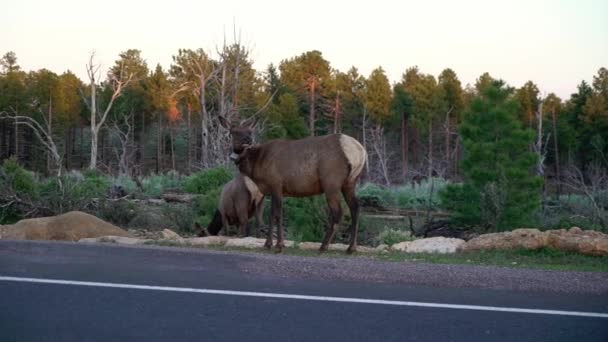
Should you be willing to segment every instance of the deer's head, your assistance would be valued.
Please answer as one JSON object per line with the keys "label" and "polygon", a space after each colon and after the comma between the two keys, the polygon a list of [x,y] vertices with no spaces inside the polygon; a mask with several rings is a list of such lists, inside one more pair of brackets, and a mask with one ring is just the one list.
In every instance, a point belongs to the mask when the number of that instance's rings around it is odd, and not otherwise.
{"label": "deer's head", "polygon": [[223,116],[219,116],[219,121],[222,126],[230,131],[232,148],[232,152],[230,157],[234,162],[238,164],[240,160],[250,147],[253,146],[255,130],[258,120],[257,118],[253,118],[247,119],[237,124],[231,122]]}

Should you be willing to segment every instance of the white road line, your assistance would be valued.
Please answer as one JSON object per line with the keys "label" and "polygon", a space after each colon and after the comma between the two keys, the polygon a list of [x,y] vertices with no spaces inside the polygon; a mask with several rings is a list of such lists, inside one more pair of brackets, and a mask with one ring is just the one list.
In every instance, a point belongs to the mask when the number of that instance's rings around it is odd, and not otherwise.
{"label": "white road line", "polygon": [[18,277],[0,276],[0,281],[6,281],[45,284],[67,285],[97,287],[129,289],[162,291],[207,294],[238,296],[302,300],[332,302],[336,302],[402,306],[470,310],[536,314],[586,317],[599,318],[608,318],[608,313],[552,310],[488,306],[436,303],[405,301],[341,297],[319,296],[290,294],[223,290],[159,286],[96,282],[50,279]]}

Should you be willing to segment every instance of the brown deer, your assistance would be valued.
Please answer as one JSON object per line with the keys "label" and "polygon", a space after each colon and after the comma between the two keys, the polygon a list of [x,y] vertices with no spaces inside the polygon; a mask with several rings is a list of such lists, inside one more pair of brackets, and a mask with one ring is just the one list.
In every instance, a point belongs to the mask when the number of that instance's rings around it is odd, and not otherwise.
{"label": "brown deer", "polygon": [[[217,235],[222,228],[227,228],[231,225],[238,225],[240,237],[249,235],[249,230],[247,225],[250,218],[255,215],[256,223],[256,229],[259,230],[263,208],[263,202],[264,196],[254,182],[248,177],[240,173],[234,179],[224,185],[220,197],[217,209],[211,222],[206,230],[212,235]],[[200,230],[199,236],[204,236],[204,230]]]}
{"label": "brown deer", "polygon": [[263,195],[271,195],[271,217],[265,247],[272,248],[272,225],[277,224],[277,251],[281,252],[284,247],[282,220],[282,207],[283,197],[304,197],[325,194],[330,211],[328,226],[319,252],[325,251],[333,238],[336,226],[343,217],[338,194],[342,193],[351,213],[350,244],[347,253],[356,252],[359,208],[355,192],[356,183],[366,163],[367,153],[361,144],[352,137],[342,134],[336,134],[293,140],[276,139],[260,145],[253,145],[253,139],[255,122],[243,125],[232,125],[226,118],[219,116],[221,125],[230,131],[232,139],[232,152],[231,156],[241,173],[251,178],[259,188]]}

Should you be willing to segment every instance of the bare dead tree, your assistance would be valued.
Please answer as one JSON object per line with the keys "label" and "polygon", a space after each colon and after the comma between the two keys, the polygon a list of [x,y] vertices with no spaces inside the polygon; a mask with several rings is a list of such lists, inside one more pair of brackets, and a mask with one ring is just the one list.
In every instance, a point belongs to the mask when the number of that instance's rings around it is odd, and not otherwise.
{"label": "bare dead tree", "polygon": [[94,60],[95,54],[93,51],[90,56],[88,64],[86,65],[87,75],[89,79],[90,91],[90,102],[83,97],[87,106],[90,111],[91,137],[91,149],[89,169],[97,169],[98,140],[99,132],[105,123],[109,113],[116,99],[121,95],[123,90],[133,80],[133,74],[125,75],[121,69],[119,78],[110,74],[109,85],[113,91],[109,102],[104,110],[98,113],[97,109],[97,82],[100,77],[100,64],[95,64]]}
{"label": "bare dead tree", "polygon": [[130,163],[136,151],[135,146],[131,138],[133,134],[133,128],[131,121],[133,113],[122,116],[122,123],[117,120],[113,120],[110,122],[110,126],[113,133],[119,140],[119,148],[114,147],[114,152],[116,155],[118,162],[118,167],[119,175],[124,176],[130,175]]}
{"label": "bare dead tree", "polygon": [[608,229],[608,211],[601,206],[598,200],[600,195],[608,191],[608,171],[606,167],[600,163],[594,162],[586,168],[584,173],[577,167],[573,165],[566,171],[564,185],[572,190],[573,192],[582,194],[588,199],[592,207],[592,213],[590,213],[590,218],[593,222],[597,223],[604,229]]}
{"label": "bare dead tree", "polygon": [[57,176],[60,177],[62,173],[62,159],[58,151],[58,149],[51,134],[50,126],[49,122],[43,114],[42,116],[44,122],[44,126],[36,120],[28,116],[18,115],[16,111],[13,111],[13,115],[9,115],[5,110],[0,113],[0,119],[14,120],[16,125],[22,125],[30,128],[43,146],[52,161],[53,167]]}
{"label": "bare dead tree", "polygon": [[388,169],[388,157],[386,149],[386,141],[384,135],[384,129],[381,125],[377,125],[369,131],[371,136],[369,140],[374,152],[373,154],[377,162],[378,169],[384,182],[386,186],[390,186],[390,181]]}

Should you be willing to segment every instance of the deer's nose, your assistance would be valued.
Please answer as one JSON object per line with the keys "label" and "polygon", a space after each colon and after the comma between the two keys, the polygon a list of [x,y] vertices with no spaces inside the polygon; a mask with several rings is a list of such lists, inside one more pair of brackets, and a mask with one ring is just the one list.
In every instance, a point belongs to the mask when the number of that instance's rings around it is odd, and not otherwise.
{"label": "deer's nose", "polygon": [[233,153],[230,154],[230,159],[235,162],[239,160],[240,156],[237,154],[233,152]]}

